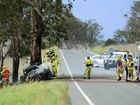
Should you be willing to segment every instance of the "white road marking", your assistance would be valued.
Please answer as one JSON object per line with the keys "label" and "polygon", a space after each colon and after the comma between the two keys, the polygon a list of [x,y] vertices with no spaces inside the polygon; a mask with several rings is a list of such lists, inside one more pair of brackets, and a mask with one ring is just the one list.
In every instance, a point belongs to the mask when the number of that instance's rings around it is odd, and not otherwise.
{"label": "white road marking", "polygon": [[89,104],[90,105],[95,105],[91,100],[85,93],[74,79],[69,67],[65,58],[62,52],[62,50],[60,50],[60,52],[64,61],[68,71],[71,77],[71,78],[73,81],[75,85],[79,91],[83,96],[85,99]]}

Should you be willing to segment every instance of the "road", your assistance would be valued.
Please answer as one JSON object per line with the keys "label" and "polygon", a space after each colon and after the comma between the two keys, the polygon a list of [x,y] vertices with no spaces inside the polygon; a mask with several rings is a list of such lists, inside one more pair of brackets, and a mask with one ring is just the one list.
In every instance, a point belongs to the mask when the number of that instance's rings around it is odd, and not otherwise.
{"label": "road", "polygon": [[[90,79],[84,79],[78,78],[74,79],[72,78],[78,77],[82,77],[84,71],[84,67],[83,62],[86,56],[92,56],[88,52],[80,50],[79,51],[71,50],[66,50],[66,49],[61,51],[61,62],[62,60],[60,67],[59,76],[70,77],[71,77],[71,81],[70,79],[68,83],[69,87],[69,94],[72,104],[73,105],[140,105],[140,84],[138,83],[127,83],[123,80],[119,82],[114,79],[115,77],[115,70],[105,70],[102,68],[93,68],[92,77],[94,78]],[[106,77],[112,77],[110,78],[104,78]]]}
{"label": "road", "polygon": [[[67,62],[71,72],[73,73],[71,74],[75,77],[82,77],[85,67],[84,63],[83,63],[85,59],[85,57],[90,56],[91,56],[93,55],[85,51],[79,50],[80,51],[72,50],[62,50],[62,52],[66,61]],[[107,78],[111,77],[115,77],[116,73],[115,75],[115,70],[111,69],[113,70],[104,70],[104,68],[100,68],[96,67],[97,68],[93,68],[92,73],[92,77],[97,78],[102,76],[102,77],[106,78],[109,77]],[[62,57],[61,56],[61,61],[62,61],[61,65],[60,65],[63,70],[58,74],[62,75],[64,77],[68,77],[70,76],[65,64],[65,63]]]}

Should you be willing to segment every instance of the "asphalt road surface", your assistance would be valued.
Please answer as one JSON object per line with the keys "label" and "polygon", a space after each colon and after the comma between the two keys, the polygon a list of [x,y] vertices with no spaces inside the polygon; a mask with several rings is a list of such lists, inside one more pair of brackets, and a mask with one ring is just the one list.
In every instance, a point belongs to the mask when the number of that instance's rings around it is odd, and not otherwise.
{"label": "asphalt road surface", "polygon": [[84,60],[86,56],[91,56],[91,54],[85,51],[79,50],[80,51],[70,50],[65,49],[60,51],[61,58],[61,62],[62,60],[59,70],[59,74],[58,72],[59,77],[69,77],[68,81],[69,87],[69,94],[72,104],[73,105],[140,105],[140,84],[138,83],[131,83],[127,82],[126,84],[125,80],[119,81],[121,82],[116,81],[115,76],[115,70],[105,70],[102,68],[93,68],[92,75],[93,78],[92,79],[88,79],[76,78],[81,76],[82,78],[85,67],[83,63]]}

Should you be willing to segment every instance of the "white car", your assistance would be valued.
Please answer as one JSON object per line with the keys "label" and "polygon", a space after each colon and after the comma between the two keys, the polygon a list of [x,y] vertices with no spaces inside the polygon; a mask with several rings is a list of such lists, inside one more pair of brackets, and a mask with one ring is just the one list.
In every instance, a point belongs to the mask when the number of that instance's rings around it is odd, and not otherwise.
{"label": "white car", "polygon": [[93,60],[94,66],[95,67],[104,67],[104,60],[108,58],[110,56],[106,55],[94,55],[96,56],[92,56],[91,59]]}

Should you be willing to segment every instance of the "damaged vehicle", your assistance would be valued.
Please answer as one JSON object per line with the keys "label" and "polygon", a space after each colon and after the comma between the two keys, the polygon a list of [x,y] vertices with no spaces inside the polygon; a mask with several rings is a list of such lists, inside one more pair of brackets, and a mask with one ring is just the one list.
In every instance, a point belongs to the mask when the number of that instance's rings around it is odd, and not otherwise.
{"label": "damaged vehicle", "polygon": [[30,66],[24,69],[23,70],[23,74],[20,78],[20,81],[23,82],[34,81],[47,80],[51,80],[53,75],[52,72],[51,68],[46,64],[44,63],[40,64],[40,65],[36,63],[36,64]]}

